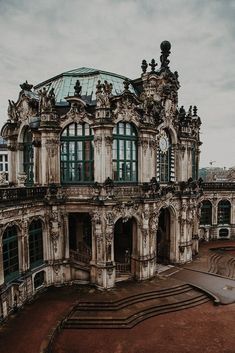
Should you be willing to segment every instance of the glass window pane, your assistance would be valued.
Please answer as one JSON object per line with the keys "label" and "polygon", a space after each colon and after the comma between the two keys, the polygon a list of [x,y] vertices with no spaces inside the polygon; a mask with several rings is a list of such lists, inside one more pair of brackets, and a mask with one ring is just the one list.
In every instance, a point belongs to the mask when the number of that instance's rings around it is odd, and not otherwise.
{"label": "glass window pane", "polygon": [[82,154],[83,148],[83,143],[80,141],[78,141],[77,144],[77,158],[78,160],[82,160],[83,158],[83,152]]}
{"label": "glass window pane", "polygon": [[118,134],[120,135],[124,135],[124,123],[119,123],[118,126],[118,131],[119,129]]}
{"label": "glass window pane", "polygon": [[131,141],[126,141],[126,159],[129,160],[131,159]]}
{"label": "glass window pane", "polygon": [[124,158],[124,140],[119,140],[119,157],[122,161]]}
{"label": "glass window pane", "polygon": [[73,123],[69,125],[68,128],[68,132],[69,136],[75,136],[75,124]]}
{"label": "glass window pane", "polygon": [[126,135],[129,135],[127,136],[131,135],[131,126],[128,122],[126,125]]}
{"label": "glass window pane", "polygon": [[82,136],[83,134],[83,132],[82,125],[78,124],[77,127],[77,136]]}

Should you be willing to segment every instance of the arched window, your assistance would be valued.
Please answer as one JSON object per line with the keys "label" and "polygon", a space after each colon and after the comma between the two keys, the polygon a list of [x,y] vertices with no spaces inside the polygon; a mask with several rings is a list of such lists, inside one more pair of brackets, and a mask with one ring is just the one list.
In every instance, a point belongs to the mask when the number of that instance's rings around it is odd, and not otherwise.
{"label": "arched window", "polygon": [[113,180],[121,182],[137,182],[137,132],[135,128],[132,124],[123,122],[119,122],[115,127],[113,131]]}
{"label": "arched window", "polygon": [[24,134],[23,143],[23,169],[27,176],[26,184],[30,185],[33,184],[34,180],[33,168],[34,164],[34,154],[32,142],[32,134],[28,127]]}
{"label": "arched window", "polygon": [[221,200],[218,205],[218,224],[230,224],[230,220],[231,206],[230,202],[227,200]]}
{"label": "arched window", "polygon": [[212,205],[210,201],[206,200],[202,202],[201,212],[200,223],[200,224],[205,225],[211,225],[212,223]]}
{"label": "arched window", "polygon": [[92,141],[93,139],[92,131],[90,127],[87,123],[80,124],[74,123],[70,123],[63,131],[61,137],[61,179],[62,183],[68,183],[89,182],[94,180],[94,157]]}
{"label": "arched window", "polygon": [[168,134],[164,131],[161,135],[159,141],[158,151],[157,156],[157,179],[162,183],[166,183],[170,181],[171,181],[172,174],[173,170],[172,165],[173,162],[172,157],[172,145],[170,135]]}
{"label": "arched window", "polygon": [[29,252],[30,268],[34,268],[42,264],[43,262],[43,237],[42,224],[41,220],[35,220],[34,222],[33,220],[29,227],[29,236],[28,240],[29,246]]}
{"label": "arched window", "polygon": [[3,258],[4,278],[6,282],[7,282],[14,279],[18,276],[19,272],[19,266],[18,249],[17,228],[16,226],[7,227],[3,235]]}

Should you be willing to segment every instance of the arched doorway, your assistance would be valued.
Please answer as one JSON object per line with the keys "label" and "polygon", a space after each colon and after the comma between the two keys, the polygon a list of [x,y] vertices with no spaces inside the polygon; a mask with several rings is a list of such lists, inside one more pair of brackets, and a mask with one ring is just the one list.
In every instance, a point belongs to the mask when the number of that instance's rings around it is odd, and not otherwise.
{"label": "arched doorway", "polygon": [[70,258],[74,260],[85,264],[89,264],[91,259],[92,235],[92,229],[91,218],[89,213],[70,213],[69,216],[69,240]]}
{"label": "arched doorway", "polygon": [[133,235],[135,231],[136,227],[136,223],[133,218],[129,219],[130,220],[125,221],[121,218],[115,223],[114,234],[114,257],[116,265],[116,272],[117,276],[124,274],[131,274],[131,257],[133,250]]}
{"label": "arched doorway", "polygon": [[170,210],[167,208],[163,209],[163,207],[160,211],[159,220],[158,226],[156,243],[157,249],[157,263],[159,263],[166,264],[170,262],[170,227],[171,219]]}

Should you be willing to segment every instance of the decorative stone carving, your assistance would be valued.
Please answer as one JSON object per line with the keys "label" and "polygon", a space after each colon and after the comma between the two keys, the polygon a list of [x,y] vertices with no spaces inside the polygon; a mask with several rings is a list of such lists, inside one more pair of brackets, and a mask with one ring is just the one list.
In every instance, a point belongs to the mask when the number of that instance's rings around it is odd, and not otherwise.
{"label": "decorative stone carving", "polygon": [[149,142],[148,138],[144,137],[143,137],[138,140],[138,141],[141,146],[142,146],[145,157],[146,155],[149,144]]}
{"label": "decorative stone carving", "polygon": [[7,178],[6,180],[7,174],[6,172],[0,172],[0,185],[2,186],[3,185],[7,185],[8,183]]}
{"label": "decorative stone carving", "polygon": [[105,79],[104,84],[101,84],[101,82],[99,79],[96,88],[96,102],[98,110],[100,108],[110,109],[110,99],[112,92],[112,86],[111,82],[110,85]]}
{"label": "decorative stone carving", "polygon": [[47,139],[45,144],[47,152],[48,152],[49,157],[54,157],[56,156],[58,152],[59,140],[55,139]]}
{"label": "decorative stone carving", "polygon": [[105,136],[105,143],[106,147],[111,147],[113,142],[113,137],[111,136]]}
{"label": "decorative stone carving", "polygon": [[39,90],[38,94],[39,96],[39,109],[40,113],[52,113],[55,107],[55,98],[54,89],[47,90],[44,86],[43,89]]}
{"label": "decorative stone carving", "polygon": [[94,143],[96,148],[98,152],[99,153],[100,153],[102,144],[102,136],[96,135],[94,138]]}
{"label": "decorative stone carving", "polygon": [[138,204],[133,202],[129,202],[125,203],[124,202],[114,206],[114,208],[115,212],[122,217],[123,222],[127,222],[130,218],[132,218],[137,211],[139,206],[138,205]]}
{"label": "decorative stone carving", "polygon": [[84,102],[80,99],[76,99],[76,101],[71,102],[71,106],[69,112],[61,118],[61,120],[70,119],[75,122],[79,123],[84,122],[84,119],[89,117],[86,111],[85,106],[85,102]]}
{"label": "decorative stone carving", "polygon": [[107,225],[112,226],[114,225],[114,217],[115,217],[112,211],[110,211],[106,213],[106,217]]}
{"label": "decorative stone carving", "polygon": [[59,212],[56,207],[54,208],[53,206],[52,211],[49,217],[50,236],[51,240],[53,244],[53,248],[55,253],[57,252],[58,248],[58,241],[60,233],[61,227],[61,223],[59,219],[60,217]]}
{"label": "decorative stone carving", "polygon": [[120,119],[123,121],[128,121],[126,122],[135,121],[137,122],[141,120],[141,117],[137,110],[137,108],[140,103],[135,96],[128,91],[123,93],[123,95],[117,98],[112,98],[113,106],[114,106],[113,111],[113,115],[116,119]]}
{"label": "decorative stone carving", "polygon": [[20,187],[24,187],[25,185],[25,183],[27,179],[27,174],[23,172],[22,173],[18,173],[17,179],[18,181],[18,186]]}
{"label": "decorative stone carving", "polygon": [[19,113],[17,109],[17,104],[12,100],[8,100],[9,103],[8,108],[8,116],[11,121],[16,122],[19,120]]}

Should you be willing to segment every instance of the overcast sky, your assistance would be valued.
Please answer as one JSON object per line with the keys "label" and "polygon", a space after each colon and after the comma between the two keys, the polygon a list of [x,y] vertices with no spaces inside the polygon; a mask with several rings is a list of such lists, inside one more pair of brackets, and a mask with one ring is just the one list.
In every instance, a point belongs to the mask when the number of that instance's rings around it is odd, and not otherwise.
{"label": "overcast sky", "polygon": [[198,114],[202,119],[201,138],[203,144],[201,150],[201,167],[209,166],[210,161],[215,161],[214,166],[229,167],[235,165],[235,22],[235,0],[83,0],[0,0],[0,125],[7,120],[7,111],[8,99],[18,100],[19,84],[27,80],[34,85],[59,73],[84,66],[118,73],[133,78],[140,76],[142,59],[150,60],[154,57],[159,63],[160,53],[160,43],[164,40],[169,40],[172,45],[170,63],[172,71],[178,70],[181,87],[179,93],[179,106],[184,105],[187,111],[189,105],[198,105]]}

